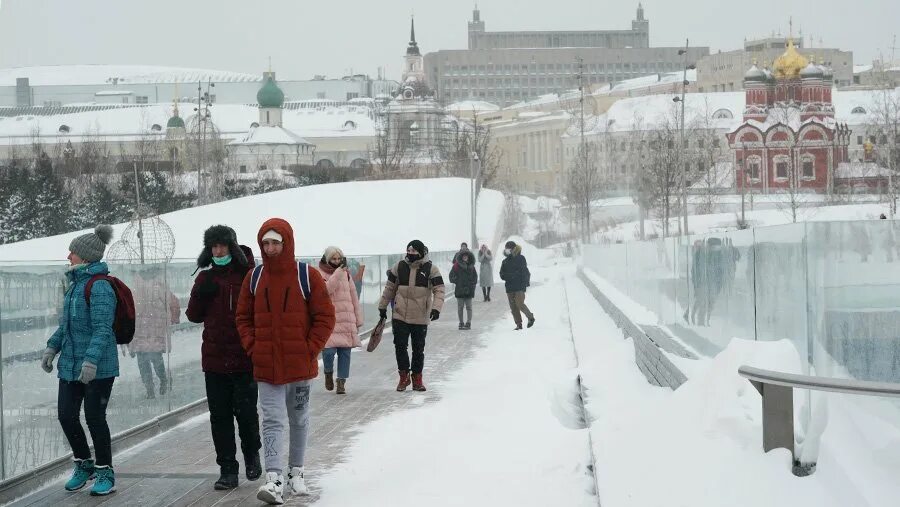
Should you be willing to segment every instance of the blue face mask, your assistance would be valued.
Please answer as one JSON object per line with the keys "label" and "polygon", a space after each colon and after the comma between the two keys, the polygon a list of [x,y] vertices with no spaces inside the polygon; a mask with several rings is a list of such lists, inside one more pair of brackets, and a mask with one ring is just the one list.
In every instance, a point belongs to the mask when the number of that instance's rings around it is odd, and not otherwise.
{"label": "blue face mask", "polygon": [[230,254],[222,257],[213,257],[213,261],[216,265],[220,266],[224,266],[229,264],[232,260],[232,256]]}

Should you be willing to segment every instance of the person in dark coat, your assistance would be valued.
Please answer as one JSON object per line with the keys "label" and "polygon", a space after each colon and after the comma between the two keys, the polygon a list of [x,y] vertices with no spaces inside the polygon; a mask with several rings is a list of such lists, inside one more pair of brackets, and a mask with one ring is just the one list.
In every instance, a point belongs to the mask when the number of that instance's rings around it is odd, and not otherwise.
{"label": "person in dark coat", "polygon": [[[478,272],[474,265],[474,258],[471,252],[461,252],[449,275],[450,282],[455,284],[455,295],[458,307],[459,329],[465,330],[471,329],[472,309],[472,302],[475,295],[475,290],[478,280]],[[463,320],[464,307],[467,314],[467,320]]]}
{"label": "person in dark coat", "polygon": [[238,244],[234,230],[224,225],[215,225],[204,232],[204,248],[197,261],[198,268],[209,268],[197,274],[186,313],[189,321],[204,324],[202,339],[202,368],[204,372],[213,440],[221,476],[215,484],[215,489],[231,489],[237,487],[239,464],[236,458],[236,448],[234,436],[234,420],[237,420],[247,479],[253,481],[258,480],[262,473],[259,453],[261,446],[257,408],[257,384],[253,376],[252,364],[242,345],[234,318],[244,277],[254,266],[252,251],[248,247]]}
{"label": "person in dark coat", "polygon": [[508,241],[505,245],[504,253],[505,257],[501,264],[500,277],[504,281],[510,307],[516,326],[515,330],[522,330],[522,319],[521,315],[523,312],[528,320],[527,327],[532,327],[536,319],[525,303],[525,295],[527,287],[530,286],[530,272],[527,266],[527,259],[521,254],[522,248],[513,241]]}

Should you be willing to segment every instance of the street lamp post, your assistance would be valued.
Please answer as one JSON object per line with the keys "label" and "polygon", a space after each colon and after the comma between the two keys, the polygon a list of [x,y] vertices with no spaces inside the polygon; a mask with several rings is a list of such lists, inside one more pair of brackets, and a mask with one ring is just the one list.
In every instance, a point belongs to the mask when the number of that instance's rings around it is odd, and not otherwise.
{"label": "street lamp post", "polygon": [[679,159],[680,165],[680,178],[683,224],[683,228],[684,234],[688,234],[688,217],[687,202],[686,179],[686,157],[685,134],[685,102],[686,88],[689,84],[686,74],[688,70],[693,70],[697,67],[694,64],[688,65],[687,60],[689,41],[690,40],[686,39],[685,47],[678,50],[678,54],[683,57],[683,76],[681,96],[673,98],[673,101],[681,104],[680,133],[680,143],[681,147]]}

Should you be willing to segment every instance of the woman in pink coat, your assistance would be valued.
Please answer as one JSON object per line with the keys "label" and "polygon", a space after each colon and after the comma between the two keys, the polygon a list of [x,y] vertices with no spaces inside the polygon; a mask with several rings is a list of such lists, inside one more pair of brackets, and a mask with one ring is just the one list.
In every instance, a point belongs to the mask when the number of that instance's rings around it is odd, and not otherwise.
{"label": "woman in pink coat", "polygon": [[[346,394],[345,384],[349,374],[352,348],[361,346],[358,331],[363,324],[363,315],[355,285],[347,268],[347,261],[343,253],[339,248],[331,246],[327,248],[319,264],[318,268],[325,280],[328,292],[335,309],[336,323],[322,353],[326,385],[326,389],[330,391],[336,389],[336,394]],[[338,355],[337,379],[334,378],[334,356]]]}

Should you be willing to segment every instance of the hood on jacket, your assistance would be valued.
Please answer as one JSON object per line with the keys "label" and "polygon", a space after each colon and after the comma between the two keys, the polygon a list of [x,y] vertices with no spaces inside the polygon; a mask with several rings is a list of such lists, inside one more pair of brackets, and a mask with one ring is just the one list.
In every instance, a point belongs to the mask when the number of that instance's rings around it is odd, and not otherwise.
{"label": "hood on jacket", "polygon": [[197,265],[200,269],[209,267],[213,262],[213,258],[211,248],[216,244],[220,244],[228,246],[229,252],[233,260],[242,266],[250,266],[247,259],[252,259],[252,251],[246,250],[238,244],[235,231],[230,227],[223,225],[213,225],[204,232],[204,248],[197,260]]}
{"label": "hood on jacket", "polygon": [[[469,250],[464,252],[460,252],[457,258],[457,263],[464,264],[469,266],[473,266],[475,262],[474,255]],[[463,259],[468,259],[467,262]]]}
{"label": "hood on jacket", "polygon": [[246,260],[246,264],[243,264],[250,269],[252,269],[256,266],[254,255],[250,247],[243,245],[239,245],[239,248],[243,254]]}
{"label": "hood on jacket", "polygon": [[[262,263],[267,266],[271,266],[284,269],[292,266],[295,262],[295,249],[293,229],[286,220],[279,218],[270,218],[263,223],[258,232],[257,237],[258,245],[261,252]],[[262,237],[270,230],[274,230],[283,237],[283,247],[282,251],[277,257],[271,258],[266,255],[263,246]]]}
{"label": "hood on jacket", "polygon": [[510,253],[508,257],[512,257],[516,256],[521,255],[522,251],[522,249],[521,245],[515,244],[512,248]]}

